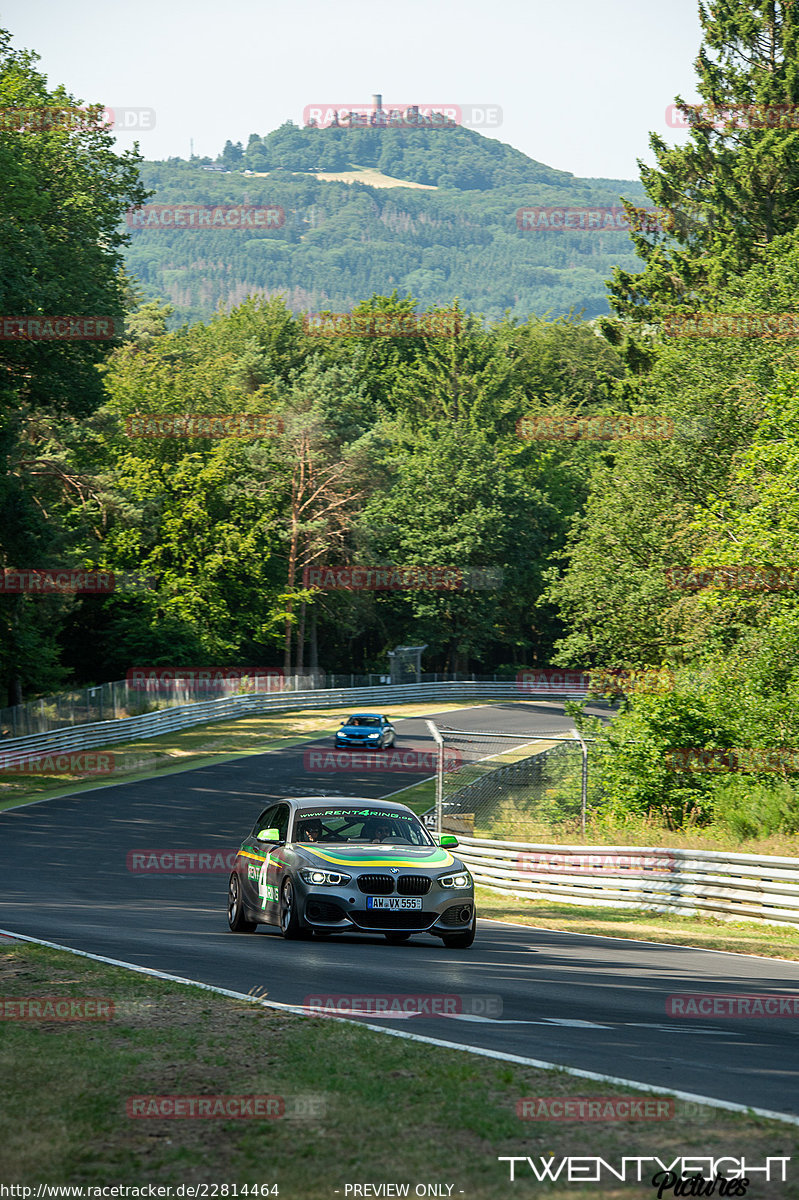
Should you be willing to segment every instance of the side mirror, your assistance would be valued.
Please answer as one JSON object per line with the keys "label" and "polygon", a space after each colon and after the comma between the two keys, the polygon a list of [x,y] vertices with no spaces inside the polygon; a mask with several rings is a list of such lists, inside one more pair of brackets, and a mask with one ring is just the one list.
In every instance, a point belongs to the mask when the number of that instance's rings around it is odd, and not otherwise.
{"label": "side mirror", "polygon": [[453,835],[442,834],[439,840],[440,847],[446,849],[453,849],[459,846],[458,838]]}
{"label": "side mirror", "polygon": [[280,834],[277,828],[261,829],[257,834],[256,837],[258,841],[271,842],[275,843],[280,841]]}

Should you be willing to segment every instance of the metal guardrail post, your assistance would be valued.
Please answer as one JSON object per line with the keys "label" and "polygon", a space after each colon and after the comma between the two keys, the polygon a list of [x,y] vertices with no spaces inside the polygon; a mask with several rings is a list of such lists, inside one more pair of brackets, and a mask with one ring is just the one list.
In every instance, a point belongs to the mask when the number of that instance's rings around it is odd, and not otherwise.
{"label": "metal guardrail post", "polygon": [[575,727],[574,733],[580,744],[582,755],[581,788],[581,830],[583,837],[585,837],[586,827],[587,791],[588,767],[587,748],[584,740],[581,734]]}
{"label": "metal guardrail post", "polygon": [[436,801],[435,805],[436,815],[436,831],[440,837],[442,831],[443,815],[443,786],[444,764],[444,741],[434,722],[430,720],[425,721],[433,737],[438,749],[436,776]]}

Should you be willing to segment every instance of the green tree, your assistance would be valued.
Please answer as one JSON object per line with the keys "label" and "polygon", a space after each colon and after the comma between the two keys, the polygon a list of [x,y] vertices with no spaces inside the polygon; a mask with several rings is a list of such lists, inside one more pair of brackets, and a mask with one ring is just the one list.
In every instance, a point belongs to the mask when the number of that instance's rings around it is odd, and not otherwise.
{"label": "green tree", "polygon": [[[0,110],[5,114],[0,135],[0,168],[4,181],[0,203],[0,260],[3,266],[0,299],[4,314],[34,317],[45,315],[103,317],[121,337],[127,289],[122,271],[123,219],[126,209],[140,205],[149,195],[138,179],[138,152],[114,153],[112,135],[102,126],[100,104],[79,112],[81,103],[60,87],[49,91],[32,52],[14,50],[9,33],[0,30]],[[3,341],[0,353],[0,562],[7,567],[58,566],[74,560],[74,550],[63,526],[56,471],[37,462],[59,421],[83,419],[103,402],[102,382],[97,369],[110,349],[107,341],[42,341],[24,338]],[[59,675],[56,638],[65,614],[77,601],[21,597],[3,599],[0,608],[3,647],[0,680],[14,702],[20,702],[25,691],[52,687]]]}
{"label": "green tree", "polygon": [[658,164],[652,168],[639,161],[640,176],[648,196],[663,213],[666,232],[649,235],[642,231],[632,235],[637,251],[647,265],[642,273],[616,269],[611,284],[611,302],[618,313],[648,320],[674,305],[694,305],[702,295],[711,300],[719,289],[760,259],[771,240],[794,228],[799,191],[799,16],[795,5],[774,0],[717,0],[698,5],[704,38],[696,62],[697,86],[703,102],[697,109],[677,98],[675,108],[690,125],[690,140],[684,147],[670,146],[653,133],[649,142]]}

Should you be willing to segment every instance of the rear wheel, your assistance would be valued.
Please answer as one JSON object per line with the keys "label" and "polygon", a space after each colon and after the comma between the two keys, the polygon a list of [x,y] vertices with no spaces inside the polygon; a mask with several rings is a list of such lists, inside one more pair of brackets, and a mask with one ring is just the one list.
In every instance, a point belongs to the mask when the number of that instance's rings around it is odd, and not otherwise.
{"label": "rear wheel", "polygon": [[286,878],[282,886],[279,913],[281,935],[286,939],[293,940],[311,937],[312,931],[305,923],[298,910],[296,893],[291,878]]}
{"label": "rear wheel", "polygon": [[409,940],[412,934],[408,932],[393,932],[384,934],[387,941],[392,944],[397,944],[405,942]]}
{"label": "rear wheel", "polygon": [[231,931],[252,933],[256,930],[257,924],[247,919],[244,908],[240,882],[237,873],[233,872],[230,877],[228,899],[228,920]]}

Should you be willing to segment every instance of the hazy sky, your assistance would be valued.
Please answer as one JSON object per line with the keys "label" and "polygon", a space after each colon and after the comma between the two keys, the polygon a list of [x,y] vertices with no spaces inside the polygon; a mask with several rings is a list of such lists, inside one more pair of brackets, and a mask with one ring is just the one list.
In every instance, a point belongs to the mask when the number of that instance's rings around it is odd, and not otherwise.
{"label": "hazy sky", "polygon": [[[0,8],[0,24],[11,31],[15,47],[36,50],[51,86],[61,83],[83,102],[155,110],[155,126],[137,134],[145,158],[188,157],[192,138],[196,154],[217,156],[227,139],[245,142],[251,133],[264,134],[288,119],[301,125],[306,104],[367,102],[378,91],[387,102],[498,106],[503,122],[490,133],[538,160],[582,176],[637,179],[637,157],[652,161],[648,136],[655,131],[671,143],[684,141],[684,135],[667,124],[666,109],[678,92],[688,101],[697,99],[693,64],[701,40],[696,0],[673,0],[667,5],[630,0],[384,0],[296,0],[284,4],[266,0],[9,0]],[[133,143],[130,135],[117,135],[120,149]]]}

